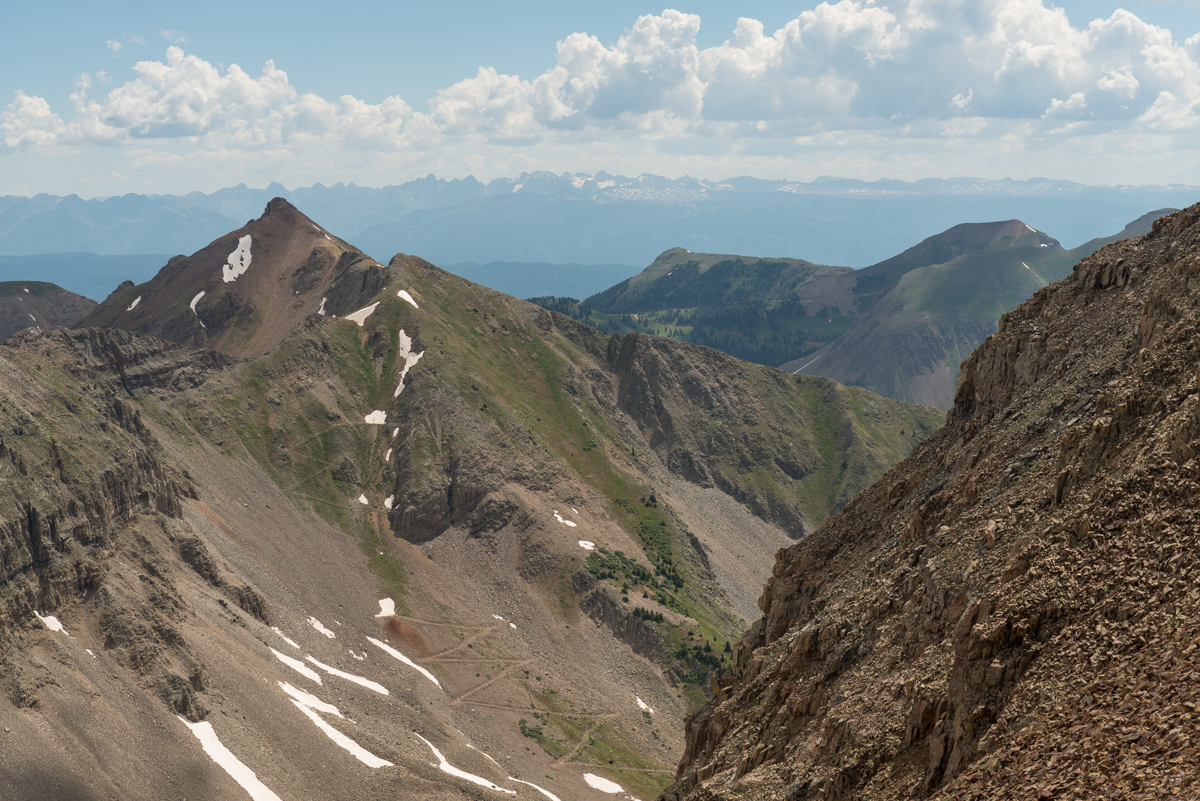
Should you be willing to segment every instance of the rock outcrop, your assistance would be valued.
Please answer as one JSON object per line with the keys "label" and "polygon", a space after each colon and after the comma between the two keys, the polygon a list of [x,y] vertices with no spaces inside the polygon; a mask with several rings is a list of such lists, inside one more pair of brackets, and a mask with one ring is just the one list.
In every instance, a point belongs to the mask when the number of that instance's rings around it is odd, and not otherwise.
{"label": "rock outcrop", "polygon": [[718,698],[688,721],[687,749],[666,799],[832,799],[937,798],[1161,797],[1195,794],[1200,755],[1194,745],[1200,598],[1195,589],[1200,488],[1200,351],[1200,205],[1159,220],[1147,236],[1109,245],[1078,265],[1070,277],[1039,292],[1001,320],[999,328],[965,363],[948,424],[814,534],[781,553],[759,604],[763,615],[738,645],[735,666],[721,678]]}

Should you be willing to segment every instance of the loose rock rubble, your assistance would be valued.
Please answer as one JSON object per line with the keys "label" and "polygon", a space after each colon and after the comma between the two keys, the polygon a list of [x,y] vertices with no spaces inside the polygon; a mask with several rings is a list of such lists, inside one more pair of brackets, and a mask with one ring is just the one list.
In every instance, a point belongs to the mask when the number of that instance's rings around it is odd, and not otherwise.
{"label": "loose rock rubble", "polygon": [[1045,289],[1001,320],[999,328],[963,365],[957,395],[946,425],[820,530],[783,552],[759,603],[764,615],[738,645],[736,666],[720,680],[715,701],[689,720],[686,752],[666,799],[869,799],[927,797],[951,799],[1196,797],[1200,764],[1195,731],[1200,693],[1200,591],[1196,584],[1200,498],[1200,205],[1162,219],[1148,236],[1110,245],[1077,266],[1072,277]]}

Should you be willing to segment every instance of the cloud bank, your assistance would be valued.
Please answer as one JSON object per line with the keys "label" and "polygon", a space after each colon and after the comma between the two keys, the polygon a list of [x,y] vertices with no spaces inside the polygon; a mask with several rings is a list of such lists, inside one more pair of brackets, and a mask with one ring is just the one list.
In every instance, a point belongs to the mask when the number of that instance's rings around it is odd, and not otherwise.
{"label": "cloud bank", "polygon": [[137,62],[130,80],[94,97],[92,76],[81,76],[69,113],[19,91],[0,116],[0,153],[119,146],[137,166],[180,157],[182,149],[228,160],[252,156],[282,160],[314,157],[415,165],[433,154],[469,169],[505,168],[506,152],[563,159],[584,152],[616,154],[630,147],[646,152],[764,153],[778,159],[802,159],[805,152],[851,147],[902,152],[956,142],[958,147],[1034,151],[1082,140],[1097,154],[1129,147],[1189,149],[1200,124],[1200,35],[1182,42],[1125,10],[1076,28],[1062,11],[1037,0],[843,0],[809,9],[772,33],[756,20],[740,18],[731,37],[717,47],[697,47],[700,17],[671,10],[638,18],[626,34],[609,46],[590,34],[574,33],[557,43],[554,66],[529,81],[482,66],[475,75],[438,92],[422,113],[398,96],[374,105],[347,94],[333,100],[298,91],[270,60],[255,77],[235,64],[223,70],[175,45],[167,48],[165,60]]}

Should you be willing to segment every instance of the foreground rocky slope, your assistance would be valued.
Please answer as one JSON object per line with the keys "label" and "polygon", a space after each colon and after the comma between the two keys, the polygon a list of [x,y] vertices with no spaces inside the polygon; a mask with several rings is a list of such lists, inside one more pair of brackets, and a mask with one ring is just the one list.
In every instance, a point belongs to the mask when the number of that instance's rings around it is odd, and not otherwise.
{"label": "foreground rocky slope", "polygon": [[0,282],[0,343],[16,332],[26,328],[36,327],[47,329],[73,326],[97,305],[94,301],[50,283],[38,281]]}
{"label": "foreground rocky slope", "polygon": [[[274,203],[249,235],[291,247],[259,250],[231,286],[254,281],[280,318],[241,313],[194,331],[164,288],[217,279],[241,235],[209,247],[226,261],[191,256],[102,307],[113,327],[19,332],[0,354],[0,743],[0,798],[310,798],[653,797],[669,782],[687,710],[699,706],[731,639],[742,630],[775,551],[855,495],[938,423],[939,414],[812,378],[744,364],[712,350],[641,336],[613,337],[459,279],[409,255],[329,274],[332,283],[367,295],[336,317],[288,307],[285,295],[321,244],[303,230],[313,225]],[[266,309],[257,293],[237,297],[240,308]]]}
{"label": "foreground rocky slope", "polygon": [[667,799],[781,799],[1193,797],[1200,789],[1200,754],[1194,742],[1200,678],[1200,595],[1195,589],[1200,438],[1199,342],[1200,206],[1160,219],[1148,236],[1107,246],[1002,319],[998,330],[966,362],[948,423],[814,535],[782,552],[760,602],[762,617],[737,647],[736,666],[722,677],[719,698],[689,720],[685,755]]}

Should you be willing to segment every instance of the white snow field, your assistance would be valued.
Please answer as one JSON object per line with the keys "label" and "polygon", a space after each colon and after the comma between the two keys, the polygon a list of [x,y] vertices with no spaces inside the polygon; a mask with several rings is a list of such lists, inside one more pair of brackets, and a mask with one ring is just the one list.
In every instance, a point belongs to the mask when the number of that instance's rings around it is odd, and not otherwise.
{"label": "white snow field", "polygon": [[255,801],[282,801],[279,797],[257,778],[256,774],[238,759],[220,741],[210,723],[206,721],[194,724],[180,716],[176,716],[184,724],[201,743],[204,751],[216,764],[227,772],[250,796]]}
{"label": "white snow field", "polygon": [[316,683],[321,684],[323,683],[320,675],[300,661],[281,653],[270,647],[271,652],[282,662]]}
{"label": "white snow field", "polygon": [[400,652],[383,642],[369,636],[367,640],[387,653],[415,670],[419,672],[440,688],[440,683],[434,675],[426,669],[416,664]]}
{"label": "white snow field", "polygon": [[226,264],[222,266],[223,282],[228,283],[233,282],[247,271],[252,262],[251,247],[251,235],[245,235],[239,239],[237,248],[228,256]]}
{"label": "white snow field", "polygon": [[392,766],[393,763],[376,756],[362,747],[356,742],[326,722],[314,711],[307,706],[295,700],[291,700],[293,704],[303,713],[335,743],[350,753],[361,762],[372,768]]}
{"label": "white snow field", "polygon": [[206,293],[205,291],[199,291],[193,298],[190,303],[190,308],[193,312],[199,314],[196,310],[196,305],[199,301]]}
{"label": "white snow field", "polygon": [[361,327],[364,325],[366,319],[372,314],[378,306],[379,302],[373,304],[350,314],[345,315],[344,319],[353,321]]}
{"label": "white snow field", "polygon": [[131,304],[127,309],[127,312],[134,310],[139,303],[142,298],[143,297],[139,295]]}
{"label": "white snow field", "polygon": [[379,410],[374,410],[373,412],[365,416],[365,423],[373,425],[382,425],[386,423],[387,411]]}
{"label": "white snow field", "polygon": [[556,795],[535,784],[528,782],[509,776],[508,780],[532,787],[537,790],[552,801],[562,801]]}
{"label": "white snow field", "polygon": [[464,771],[451,765],[437,748],[430,742],[420,735],[414,732],[414,736],[426,743],[439,761],[438,768],[445,773],[461,778],[483,787],[499,792],[516,796],[516,791],[506,789],[499,786],[482,777]]}
{"label": "white snow field", "polygon": [[344,717],[336,706],[322,701],[316,696],[294,687],[288,682],[276,682],[280,688],[295,700],[316,711],[332,714],[340,718]]}
{"label": "white snow field", "polygon": [[654,709],[650,707],[639,697],[635,696],[637,704],[642,711],[654,714]]}
{"label": "white snow field", "polygon": [[394,392],[394,398],[398,397],[405,387],[404,380],[409,370],[418,363],[423,356],[425,352],[414,353],[412,350],[412,341],[402,328],[399,331],[399,356],[404,359],[404,365],[400,373],[398,386]]}
{"label": "white snow field", "polygon": [[381,611],[374,617],[379,618],[391,617],[395,615],[395,603],[393,599],[389,597],[378,600],[379,601]]}
{"label": "white snow field", "polygon": [[576,527],[578,523],[568,520],[564,519],[558,511],[554,509],[553,514],[557,521],[570,527]]}
{"label": "white snow field", "polygon": [[44,616],[35,611],[35,615],[49,630],[62,633],[70,636],[60,621],[55,616],[51,615]]}
{"label": "white snow field", "polygon": [[335,633],[326,627],[318,620],[314,616],[309,616],[306,621],[315,629],[326,636],[327,638],[332,639],[336,637]]}
{"label": "white snow field", "polygon": [[419,308],[417,303],[413,297],[408,291],[404,290],[400,290],[397,294],[398,297],[404,300],[409,303],[415,308]]}
{"label": "white snow field", "polygon": [[623,792],[623,788],[618,784],[609,780],[591,773],[585,773],[584,778],[589,786],[602,792],[609,794],[615,794]]}
{"label": "white snow field", "polygon": [[305,659],[327,673],[352,682],[383,695],[390,695],[389,690],[376,682],[370,680],[356,675],[347,673],[327,665],[317,660],[309,654]]}
{"label": "white snow field", "polygon": [[369,505],[369,499],[364,495],[366,494],[361,494],[358,499],[359,503],[363,505]]}
{"label": "white snow field", "polygon": [[297,643],[285,635],[283,633],[278,627],[272,627],[272,631],[276,633],[280,638],[293,647],[299,649],[300,647]]}
{"label": "white snow field", "polygon": [[596,547],[595,543],[586,540],[578,541],[578,545],[585,550],[590,551],[595,551]]}
{"label": "white snow field", "polygon": [[325,307],[327,301],[327,297],[322,297],[320,306],[317,312],[320,316],[326,316]]}

